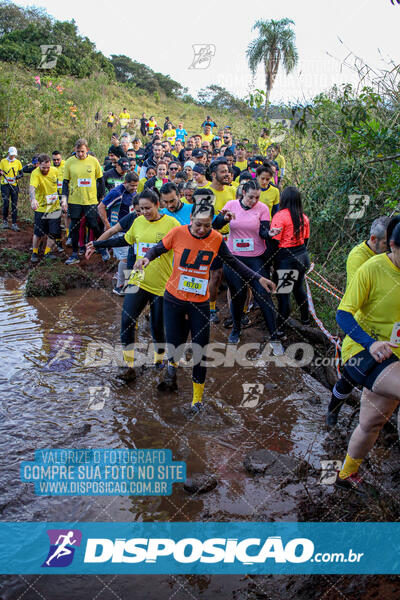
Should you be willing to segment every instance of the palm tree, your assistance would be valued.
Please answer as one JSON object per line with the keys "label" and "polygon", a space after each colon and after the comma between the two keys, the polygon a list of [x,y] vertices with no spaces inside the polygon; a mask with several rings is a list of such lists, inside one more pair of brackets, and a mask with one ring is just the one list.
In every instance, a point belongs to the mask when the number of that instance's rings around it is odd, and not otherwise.
{"label": "palm tree", "polygon": [[265,98],[265,110],[267,110],[270,93],[274,84],[281,61],[282,61],[287,75],[294,69],[298,61],[298,55],[295,43],[295,34],[291,27],[294,23],[292,19],[285,18],[280,20],[257,20],[252,29],[253,30],[258,30],[259,36],[250,43],[246,52],[250,70],[254,76],[260,63],[264,64],[266,93]]}

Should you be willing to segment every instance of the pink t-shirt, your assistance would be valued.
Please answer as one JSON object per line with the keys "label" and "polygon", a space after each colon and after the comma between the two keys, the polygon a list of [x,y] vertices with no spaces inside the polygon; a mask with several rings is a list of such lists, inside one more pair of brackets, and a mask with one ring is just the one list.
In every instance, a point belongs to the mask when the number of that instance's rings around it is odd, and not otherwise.
{"label": "pink t-shirt", "polygon": [[227,245],[232,254],[239,257],[250,257],[259,256],[264,253],[266,246],[265,242],[259,235],[260,221],[270,221],[270,214],[269,209],[264,203],[260,202],[250,209],[244,210],[238,200],[227,201],[223,210],[229,210],[235,214],[236,218],[231,220],[229,224],[230,230]]}

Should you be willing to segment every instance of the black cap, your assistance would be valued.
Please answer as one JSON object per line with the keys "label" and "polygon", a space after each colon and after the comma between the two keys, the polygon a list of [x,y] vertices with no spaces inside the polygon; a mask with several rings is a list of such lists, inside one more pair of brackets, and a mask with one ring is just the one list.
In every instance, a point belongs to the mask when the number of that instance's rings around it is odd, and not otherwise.
{"label": "black cap", "polygon": [[205,155],[205,151],[199,148],[196,148],[192,150],[192,155],[190,156],[197,158]]}
{"label": "black cap", "polygon": [[193,168],[193,172],[196,172],[201,174],[204,175],[206,174],[206,168],[205,166],[200,164],[196,164]]}
{"label": "black cap", "polygon": [[124,170],[128,171],[130,168],[130,163],[128,159],[124,158],[120,158],[117,164]]}

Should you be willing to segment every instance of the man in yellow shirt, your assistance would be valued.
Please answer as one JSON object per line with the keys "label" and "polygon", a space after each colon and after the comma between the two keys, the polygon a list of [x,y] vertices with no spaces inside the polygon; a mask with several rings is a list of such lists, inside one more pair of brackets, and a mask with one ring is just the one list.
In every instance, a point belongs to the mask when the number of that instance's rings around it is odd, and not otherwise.
{"label": "man in yellow shirt", "polygon": [[212,130],[211,125],[207,124],[204,127],[204,133],[201,135],[202,141],[207,141],[211,143],[214,137],[213,133],[212,135]]}
{"label": "man in yellow shirt", "polygon": [[[72,255],[65,263],[69,265],[79,263],[78,251],[79,231],[81,216],[85,217],[89,228],[93,230],[96,238],[101,234],[101,227],[99,223],[99,216],[97,208],[98,200],[101,201],[105,194],[105,188],[100,165],[96,157],[88,155],[89,150],[87,141],[81,137],[75,144],[75,155],[68,158],[65,162],[61,204],[64,211],[68,211],[71,220],[70,235],[72,242]],[[102,254],[103,260],[108,260],[109,254],[105,249]]]}
{"label": "man in yellow shirt", "polygon": [[[347,279],[346,286],[346,292],[360,267],[370,259],[387,251],[387,229],[391,220],[390,217],[379,217],[373,221],[370,231],[370,238],[353,248],[349,253],[346,264]],[[329,429],[337,424],[339,414],[342,406],[347,398],[349,397],[354,386],[342,376],[340,380],[335,385],[333,389],[330,403],[325,418],[326,424]]]}
{"label": "man in yellow shirt", "polygon": [[379,217],[371,223],[370,235],[369,239],[354,247],[350,252],[347,259],[346,266],[347,280],[346,287],[348,287],[352,279],[360,266],[365,262],[374,256],[387,251],[386,233],[387,227],[390,221],[390,217]]}
{"label": "man in yellow shirt", "polygon": [[57,258],[53,252],[56,246],[55,240],[59,239],[60,233],[61,210],[59,196],[57,188],[58,177],[56,167],[51,166],[51,157],[45,153],[38,156],[38,167],[31,172],[29,192],[31,207],[34,211],[34,218],[33,249],[31,257],[31,262],[36,264],[39,260],[38,253],[40,239],[47,235],[47,242],[45,250],[45,257],[50,259]]}
{"label": "man in yellow shirt", "polygon": [[[230,178],[229,168],[226,159],[220,159],[210,164],[210,172],[212,180],[211,184],[207,189],[211,189],[215,196],[215,203],[214,207],[215,215],[218,215],[228,201],[235,199],[235,190],[229,186]],[[218,323],[219,319],[216,307],[216,303],[218,291],[222,278],[222,261],[218,256],[215,257],[210,269],[210,282],[209,286],[210,300],[210,322]],[[220,233],[224,234],[229,231],[229,224],[221,229]]]}
{"label": "man in yellow shirt", "polygon": [[126,108],[123,108],[123,111],[119,114],[119,118],[121,130],[121,133],[126,130],[126,128],[130,119],[130,115]]}
{"label": "man in yellow shirt", "polygon": [[[62,158],[61,154],[58,150],[52,151],[52,162],[57,171],[57,182],[58,194],[61,201],[62,189],[62,185],[64,172],[65,162]],[[64,229],[69,229],[68,217],[64,214],[61,215]],[[60,230],[60,237],[56,240],[56,244],[59,251],[64,251],[61,242],[61,228]]]}
{"label": "man in yellow shirt", "polygon": [[272,139],[269,134],[270,133],[268,129],[267,128],[263,128],[261,133],[258,139],[258,146],[260,151],[263,156],[267,156],[267,150],[270,145],[274,143]]}
{"label": "man in yellow shirt", "polygon": [[8,222],[9,202],[11,197],[12,219],[12,224],[11,228],[15,231],[19,231],[19,228],[17,224],[17,210],[18,194],[19,190],[17,180],[22,177],[22,163],[16,158],[18,154],[16,147],[10,147],[8,150],[8,155],[0,161],[0,175],[1,193],[3,204],[3,223],[2,228],[5,229],[9,228]]}

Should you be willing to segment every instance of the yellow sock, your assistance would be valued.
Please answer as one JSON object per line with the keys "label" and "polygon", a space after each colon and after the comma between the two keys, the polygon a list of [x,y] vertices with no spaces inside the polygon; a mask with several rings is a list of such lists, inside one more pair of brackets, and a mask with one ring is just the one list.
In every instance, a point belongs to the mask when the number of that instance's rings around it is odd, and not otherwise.
{"label": "yellow sock", "polygon": [[38,252],[39,248],[33,248],[32,252],[34,253],[32,254],[38,254]]}
{"label": "yellow sock", "polygon": [[216,306],[216,301],[212,302],[210,302],[210,310],[215,310]]}
{"label": "yellow sock", "polygon": [[352,458],[347,454],[341,470],[339,473],[339,478],[344,479],[348,477],[352,474],[357,473],[361,463],[363,459],[354,459]]}
{"label": "yellow sock", "polygon": [[68,228],[64,231],[66,231],[66,236],[69,237],[69,228]]}
{"label": "yellow sock", "polygon": [[51,248],[47,246],[46,246],[44,254],[46,255],[47,254],[50,252],[51,252]]}
{"label": "yellow sock", "polygon": [[162,362],[164,358],[164,353],[159,353],[155,351],[154,352],[154,364],[156,364]]}
{"label": "yellow sock", "polygon": [[193,395],[192,406],[199,402],[202,402],[202,398],[204,390],[204,387],[205,383],[200,384],[195,382],[193,382]]}
{"label": "yellow sock", "polygon": [[125,362],[128,367],[133,367],[134,365],[134,350],[123,350],[123,357]]}

